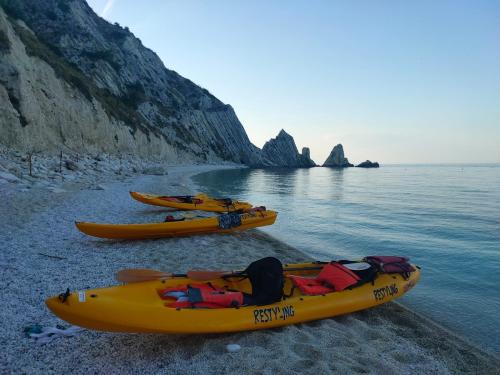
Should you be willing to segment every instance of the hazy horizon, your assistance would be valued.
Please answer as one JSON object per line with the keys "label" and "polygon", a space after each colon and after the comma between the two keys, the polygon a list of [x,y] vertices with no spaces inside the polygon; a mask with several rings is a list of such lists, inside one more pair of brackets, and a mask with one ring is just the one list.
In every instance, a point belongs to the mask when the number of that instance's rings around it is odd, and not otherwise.
{"label": "hazy horizon", "polygon": [[149,48],[158,54],[167,67],[207,89],[224,102],[232,105],[252,142],[259,148],[283,128],[293,136],[298,148],[309,147],[315,163],[322,164],[336,143],[343,143],[346,155],[353,164],[368,159],[385,164],[500,163],[500,157],[500,25],[500,3],[455,1],[404,3],[392,1],[380,3],[361,1],[356,3],[319,1],[257,2],[250,3],[223,1],[204,2],[199,0],[183,2],[150,0],[146,5],[130,0],[88,0],[94,11],[108,20],[128,27]]}

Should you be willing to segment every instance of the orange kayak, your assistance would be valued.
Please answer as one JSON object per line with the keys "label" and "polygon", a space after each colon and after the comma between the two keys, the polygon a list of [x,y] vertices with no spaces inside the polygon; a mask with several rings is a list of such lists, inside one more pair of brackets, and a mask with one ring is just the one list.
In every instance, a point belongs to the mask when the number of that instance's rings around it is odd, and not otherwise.
{"label": "orange kayak", "polygon": [[[91,236],[110,239],[143,239],[184,236],[214,233],[226,233],[254,228],[262,226],[271,225],[275,222],[277,216],[277,212],[269,210],[255,211],[249,211],[241,214],[237,213],[225,214],[214,217],[190,220],[156,223],[134,224],[106,224],[86,222],[76,222],[75,224],[80,231]],[[237,223],[233,223],[228,226],[220,221],[228,217],[230,214]]]}
{"label": "orange kayak", "polygon": [[[303,295],[299,289],[292,286],[289,275],[313,276],[320,271],[309,271],[318,266],[317,262],[285,265],[285,282],[284,289],[290,296],[270,305],[259,306],[253,305],[236,308],[208,309],[179,308],[171,307],[161,298],[158,292],[166,288],[192,284],[200,282],[179,275],[174,277],[97,289],[82,290],[67,294],[66,298],[50,297],[46,302],[50,310],[60,318],[72,324],[95,330],[113,332],[192,334],[218,333],[266,329],[332,317],[370,308],[386,303],[405,294],[418,283],[421,270],[417,268],[408,278],[384,273],[379,273],[373,281],[354,288],[322,295]],[[210,285],[242,292],[250,293],[252,289],[249,279],[233,278],[217,278],[210,281]],[[293,272],[286,270],[288,267],[295,268]]]}
{"label": "orange kayak", "polygon": [[198,194],[194,196],[165,196],[136,192],[130,192],[131,197],[136,200],[145,204],[173,208],[180,210],[197,210],[213,212],[230,212],[248,209],[252,207],[251,203],[236,201],[234,201],[228,198],[222,199],[211,198],[204,194]]}

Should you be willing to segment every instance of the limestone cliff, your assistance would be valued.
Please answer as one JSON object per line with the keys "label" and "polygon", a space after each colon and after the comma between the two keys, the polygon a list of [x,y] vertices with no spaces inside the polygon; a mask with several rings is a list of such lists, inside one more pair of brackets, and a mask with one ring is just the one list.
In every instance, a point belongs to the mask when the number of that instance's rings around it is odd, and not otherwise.
{"label": "limestone cliff", "polygon": [[343,147],[341,144],[337,144],[332,150],[330,154],[326,160],[323,165],[323,167],[340,168],[353,167],[353,164],[349,163],[348,159],[344,156],[344,152]]}
{"label": "limestone cliff", "polygon": [[112,154],[130,154],[145,157],[155,157],[173,162],[184,161],[215,161],[226,160],[254,165],[263,164],[262,152],[250,142],[232,107],[221,102],[206,90],[166,68],[156,54],[147,48],[126,28],[111,24],[97,16],[84,0],[0,0],[0,57],[0,143],[22,150],[56,152],[62,148],[77,152],[106,152]]}
{"label": "limestone cliff", "polygon": [[316,165],[310,158],[308,148],[304,148],[302,154],[299,154],[293,138],[283,130],[281,130],[277,137],[272,139],[267,142],[262,149],[263,164],[285,167],[312,167]]}

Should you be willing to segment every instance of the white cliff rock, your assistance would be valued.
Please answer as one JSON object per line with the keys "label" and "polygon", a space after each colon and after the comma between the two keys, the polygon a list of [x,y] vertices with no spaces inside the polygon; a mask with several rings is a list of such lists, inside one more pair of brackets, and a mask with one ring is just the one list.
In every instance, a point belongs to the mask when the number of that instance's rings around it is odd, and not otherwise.
{"label": "white cliff rock", "polygon": [[62,149],[85,153],[133,154],[143,158],[152,157],[172,163],[201,161],[215,162],[226,160],[256,165],[260,159],[260,150],[251,144],[232,107],[221,102],[206,90],[166,68],[156,54],[146,48],[128,30],[99,18],[83,0],[60,1],[54,0],[31,0],[19,1],[3,0],[0,3],[9,16],[0,8],[0,143],[24,151],[34,150],[46,153],[55,153]]}

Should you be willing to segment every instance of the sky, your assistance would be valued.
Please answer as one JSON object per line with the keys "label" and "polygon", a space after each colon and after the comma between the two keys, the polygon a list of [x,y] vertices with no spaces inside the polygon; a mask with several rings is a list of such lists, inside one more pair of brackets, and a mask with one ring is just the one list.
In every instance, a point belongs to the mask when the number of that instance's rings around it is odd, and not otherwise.
{"label": "sky", "polygon": [[157,53],[166,66],[208,90],[222,101],[232,105],[253,143],[260,148],[283,129],[293,136],[298,148],[310,147],[313,160],[322,164],[335,144],[342,143],[348,160],[357,163],[368,159],[386,163],[463,163],[500,162],[500,1],[402,1],[238,0],[87,0],[95,12],[109,21],[128,27],[146,46]]}

